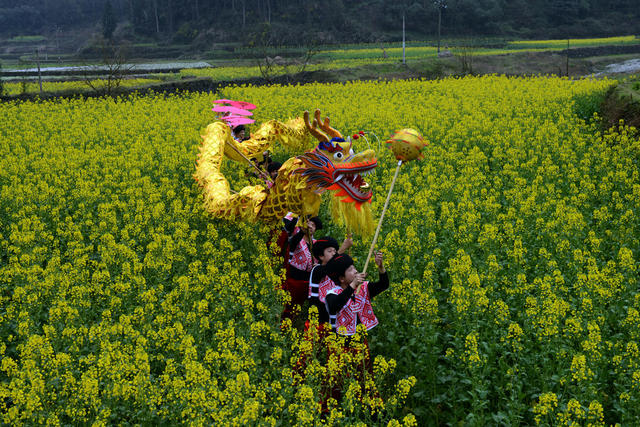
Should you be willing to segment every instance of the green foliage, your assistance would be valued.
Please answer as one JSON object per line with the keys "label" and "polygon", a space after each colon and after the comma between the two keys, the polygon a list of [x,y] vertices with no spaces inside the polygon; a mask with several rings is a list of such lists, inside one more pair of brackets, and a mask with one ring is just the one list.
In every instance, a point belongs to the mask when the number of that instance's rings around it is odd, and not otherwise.
{"label": "green foliage", "polygon": [[606,90],[601,90],[575,97],[574,102],[574,110],[577,116],[587,121],[593,118],[595,113],[599,112],[602,104],[606,96],[607,92]]}
{"label": "green foliage", "polygon": [[47,39],[43,36],[39,35],[25,35],[21,36],[15,36],[8,41],[12,42],[16,42],[20,43],[23,42],[28,43],[35,42],[44,41]]}
{"label": "green foliage", "polygon": [[198,34],[198,31],[192,27],[190,23],[184,22],[180,27],[173,37],[174,42],[181,43],[189,43],[193,41]]}

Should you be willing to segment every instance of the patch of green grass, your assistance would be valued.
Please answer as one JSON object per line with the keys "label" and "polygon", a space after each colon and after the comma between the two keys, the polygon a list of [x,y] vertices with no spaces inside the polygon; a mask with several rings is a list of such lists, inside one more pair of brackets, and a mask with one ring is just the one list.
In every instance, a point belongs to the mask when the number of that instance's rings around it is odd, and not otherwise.
{"label": "patch of green grass", "polygon": [[625,78],[621,79],[617,87],[618,94],[624,98],[627,98],[635,102],[640,102],[640,76],[636,75],[632,75]]}
{"label": "patch of green grass", "polygon": [[153,42],[146,42],[142,43],[135,43],[130,46],[138,48],[141,47],[157,47],[158,45],[157,43]]}
{"label": "patch of green grass", "polygon": [[46,39],[44,36],[40,35],[34,35],[30,36],[16,36],[10,39],[9,38],[9,42],[16,42],[25,43],[34,42],[45,41]]}

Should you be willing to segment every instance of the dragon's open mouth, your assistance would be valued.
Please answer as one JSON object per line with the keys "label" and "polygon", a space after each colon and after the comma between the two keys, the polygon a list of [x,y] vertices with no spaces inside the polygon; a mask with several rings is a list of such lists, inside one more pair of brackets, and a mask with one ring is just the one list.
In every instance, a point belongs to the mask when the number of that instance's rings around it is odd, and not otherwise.
{"label": "dragon's open mouth", "polygon": [[328,157],[319,150],[315,150],[296,157],[305,165],[295,171],[306,178],[308,186],[319,193],[326,190],[331,190],[336,192],[334,196],[343,202],[354,203],[358,210],[363,203],[371,201],[372,193],[369,189],[369,185],[364,181],[363,176],[372,172],[377,166],[377,160],[372,153],[362,153],[353,157],[356,161],[366,156],[366,160],[350,162],[351,158],[339,163],[334,164]]}
{"label": "dragon's open mouth", "polygon": [[372,173],[377,165],[377,159],[373,159],[369,161],[353,164],[348,168],[337,168],[334,172],[334,183],[347,193],[346,195],[350,196],[353,200],[360,203],[368,201],[371,199],[372,193],[369,189],[369,184],[361,177]]}

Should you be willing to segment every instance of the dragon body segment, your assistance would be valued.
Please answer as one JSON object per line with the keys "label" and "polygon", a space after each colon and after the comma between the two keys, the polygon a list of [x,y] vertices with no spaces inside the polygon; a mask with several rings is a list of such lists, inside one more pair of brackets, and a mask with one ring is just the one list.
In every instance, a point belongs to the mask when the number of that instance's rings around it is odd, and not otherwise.
{"label": "dragon body segment", "polygon": [[[362,176],[372,171],[378,164],[373,151],[369,150],[356,154],[336,130],[330,127],[328,117],[320,122],[320,113],[317,109],[312,125],[306,112],[304,118],[296,118],[285,123],[274,120],[267,121],[246,141],[236,142],[231,135],[229,126],[222,122],[215,122],[208,125],[203,136],[194,177],[203,190],[205,210],[214,217],[273,223],[279,222],[289,211],[303,217],[317,215],[322,201],[322,194],[329,189],[331,193],[331,211],[333,217],[349,229],[364,234],[370,234],[374,228],[369,204],[372,194]],[[260,157],[262,153],[272,147],[277,142],[302,154],[284,161],[272,188],[261,185],[247,186],[232,194],[229,184],[222,172],[224,156],[238,162],[246,162],[246,158]],[[311,146],[313,136],[320,141],[316,148],[306,152],[302,152]]]}

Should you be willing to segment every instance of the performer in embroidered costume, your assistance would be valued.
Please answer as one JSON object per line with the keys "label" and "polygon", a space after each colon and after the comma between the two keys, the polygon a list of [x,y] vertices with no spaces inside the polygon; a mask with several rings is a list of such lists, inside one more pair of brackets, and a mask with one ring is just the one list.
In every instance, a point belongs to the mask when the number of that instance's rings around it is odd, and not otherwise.
{"label": "performer in embroidered costume", "polygon": [[379,275],[379,282],[366,282],[364,273],[358,273],[350,256],[345,254],[334,257],[327,265],[330,275],[336,285],[327,292],[325,301],[331,324],[334,330],[340,334],[350,336],[355,335],[357,323],[362,323],[368,331],[378,324],[378,320],[373,311],[371,300],[389,287],[389,278],[383,263],[383,256],[381,252],[377,252],[375,256],[375,262],[378,267]]}
{"label": "performer in embroidered costume", "polygon": [[316,306],[318,314],[317,323],[313,322],[310,316],[305,323],[303,338],[306,342],[304,349],[301,349],[296,366],[296,372],[302,375],[313,350],[315,345],[323,346],[323,340],[331,330],[329,323],[329,317],[324,304],[324,298],[321,303],[318,295],[326,295],[326,291],[336,285],[328,278],[325,267],[328,261],[340,251],[344,252],[352,245],[352,241],[350,237],[345,240],[340,248],[336,240],[328,236],[314,240],[312,248],[313,257],[321,263],[314,266],[310,274],[311,278],[307,284],[310,306]]}
{"label": "performer in embroidered costume", "polygon": [[375,388],[369,390],[367,383],[373,376],[373,367],[369,345],[365,335],[356,335],[356,328],[360,322],[368,331],[379,323],[373,311],[371,300],[389,287],[389,278],[383,264],[383,256],[381,252],[376,252],[375,262],[378,267],[379,277],[379,282],[365,282],[365,274],[357,271],[350,256],[345,254],[335,256],[326,266],[331,278],[336,284],[327,293],[325,301],[331,324],[338,335],[346,336],[346,340],[327,340],[328,346],[328,364],[336,364],[343,367],[338,374],[329,371],[325,381],[328,387],[328,393],[325,400],[330,396],[337,401],[341,400],[345,378],[354,378],[360,383],[361,393],[374,397],[378,397]]}
{"label": "performer in embroidered costume", "polygon": [[326,268],[327,263],[339,252],[343,253],[353,244],[350,236],[344,241],[342,247],[339,248],[336,240],[328,235],[315,241],[312,251],[314,256],[320,263],[315,266],[311,271],[308,289],[308,296],[310,304],[318,309],[318,321],[321,325],[329,322],[329,316],[324,302],[327,291],[335,286],[334,282],[329,278]]}
{"label": "performer in embroidered costume", "polygon": [[291,218],[289,214],[282,220],[285,224],[284,228],[288,236],[288,253],[286,265],[286,278],[282,288],[288,291],[291,297],[291,301],[285,307],[282,318],[289,318],[294,319],[297,315],[301,307],[307,298],[310,273],[315,263],[311,251],[314,242],[313,235],[316,230],[322,229],[322,222],[319,217],[312,217],[306,221],[306,227],[295,227],[299,218]]}
{"label": "performer in embroidered costume", "polygon": [[[312,298],[310,303],[318,307],[320,323],[329,321],[324,304],[324,296],[333,283],[327,276],[324,266],[336,253],[343,253],[352,246],[353,241],[350,235],[345,239],[340,247],[335,239],[328,236],[324,237],[318,241],[313,238],[313,233],[323,227],[320,218],[314,217],[307,220],[307,228],[295,227],[298,219],[289,214],[283,219],[285,232],[288,237],[288,254],[285,263],[287,277],[283,286],[291,295],[291,303],[284,309],[283,318],[296,318],[293,314],[294,307],[303,305],[307,298]],[[318,304],[318,292],[312,292],[312,288],[317,290],[320,284],[322,289],[322,303]],[[322,268],[316,268],[318,261]],[[310,278],[315,271],[314,278]]]}

